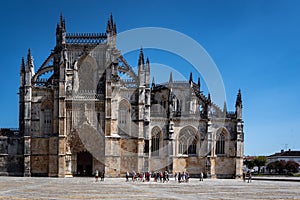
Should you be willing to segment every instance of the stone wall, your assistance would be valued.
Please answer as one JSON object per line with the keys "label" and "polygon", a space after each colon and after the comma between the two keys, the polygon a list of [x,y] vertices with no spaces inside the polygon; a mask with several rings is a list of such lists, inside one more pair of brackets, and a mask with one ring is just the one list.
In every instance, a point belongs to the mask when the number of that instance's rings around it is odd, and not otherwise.
{"label": "stone wall", "polygon": [[49,168],[49,139],[47,138],[32,138],[31,141],[31,172],[32,176],[48,176]]}
{"label": "stone wall", "polygon": [[0,129],[0,175],[4,175],[6,176],[10,175],[15,176],[22,176],[23,174],[24,159],[23,154],[23,141],[22,137],[20,137],[18,133],[8,129]]}
{"label": "stone wall", "polygon": [[188,157],[183,156],[181,157],[174,158],[173,165],[173,172],[180,172],[187,171],[190,175],[192,177],[199,177],[201,170],[204,174],[206,169],[205,168],[206,158],[194,157]]}
{"label": "stone wall", "polygon": [[216,157],[215,161],[215,173],[217,178],[235,178],[236,169],[235,166],[235,158],[231,158],[227,157],[223,156],[225,157]]}

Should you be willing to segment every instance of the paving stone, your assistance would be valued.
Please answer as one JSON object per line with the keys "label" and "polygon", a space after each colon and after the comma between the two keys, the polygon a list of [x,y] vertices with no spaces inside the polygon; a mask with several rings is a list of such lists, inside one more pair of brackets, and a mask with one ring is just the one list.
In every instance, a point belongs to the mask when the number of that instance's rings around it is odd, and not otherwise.
{"label": "paving stone", "polygon": [[234,179],[204,179],[203,183],[196,179],[191,179],[189,183],[180,183],[176,182],[172,178],[169,183],[152,182],[125,182],[125,179],[119,178],[106,178],[104,182],[95,182],[95,178],[47,178],[25,177],[0,177],[0,199],[55,199],[59,200],[68,199],[300,199],[300,182],[272,181],[253,181],[249,183]]}

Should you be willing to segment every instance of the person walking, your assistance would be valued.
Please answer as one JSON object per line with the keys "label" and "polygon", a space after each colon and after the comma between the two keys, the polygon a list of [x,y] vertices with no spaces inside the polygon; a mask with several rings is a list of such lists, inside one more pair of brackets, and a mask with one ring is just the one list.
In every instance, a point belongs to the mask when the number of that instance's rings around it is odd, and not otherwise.
{"label": "person walking", "polygon": [[129,180],[129,173],[130,172],[126,171],[126,182],[130,181]]}
{"label": "person walking", "polygon": [[248,182],[249,184],[252,180],[252,174],[250,170],[249,173],[248,178]]}
{"label": "person walking", "polygon": [[179,171],[177,175],[178,181],[179,184],[181,181],[181,173]]}

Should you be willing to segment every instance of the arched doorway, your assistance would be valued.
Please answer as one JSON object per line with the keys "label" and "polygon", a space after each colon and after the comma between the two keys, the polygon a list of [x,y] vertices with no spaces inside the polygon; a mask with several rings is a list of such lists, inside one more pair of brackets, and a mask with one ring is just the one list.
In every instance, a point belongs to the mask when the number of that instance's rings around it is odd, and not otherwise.
{"label": "arched doorway", "polygon": [[77,175],[80,176],[92,176],[93,170],[93,157],[89,152],[85,151],[86,152],[78,152],[77,155]]}

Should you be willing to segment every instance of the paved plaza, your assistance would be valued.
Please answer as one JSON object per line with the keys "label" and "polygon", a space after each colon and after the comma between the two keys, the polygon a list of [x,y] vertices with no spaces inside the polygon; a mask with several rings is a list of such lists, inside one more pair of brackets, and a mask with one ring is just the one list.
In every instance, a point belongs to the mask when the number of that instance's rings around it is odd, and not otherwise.
{"label": "paved plaza", "polygon": [[189,183],[181,183],[175,182],[173,178],[167,183],[145,182],[127,182],[122,178],[106,178],[104,182],[95,182],[95,178],[42,178],[10,177],[0,177],[0,199],[89,199],[300,199],[300,182],[278,181],[261,181],[253,180],[250,184],[241,180],[225,179],[204,179],[203,183],[196,179],[191,179]]}

